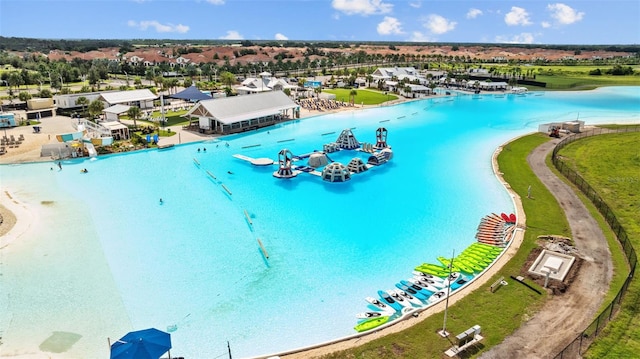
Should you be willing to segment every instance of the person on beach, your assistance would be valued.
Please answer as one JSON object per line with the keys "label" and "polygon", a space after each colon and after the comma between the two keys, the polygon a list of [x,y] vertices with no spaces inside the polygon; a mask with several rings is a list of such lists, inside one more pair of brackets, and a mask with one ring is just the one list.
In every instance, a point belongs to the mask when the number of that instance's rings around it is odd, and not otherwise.
{"label": "person on beach", "polygon": [[62,166],[60,161],[56,164],[58,164],[59,170],[62,170]]}

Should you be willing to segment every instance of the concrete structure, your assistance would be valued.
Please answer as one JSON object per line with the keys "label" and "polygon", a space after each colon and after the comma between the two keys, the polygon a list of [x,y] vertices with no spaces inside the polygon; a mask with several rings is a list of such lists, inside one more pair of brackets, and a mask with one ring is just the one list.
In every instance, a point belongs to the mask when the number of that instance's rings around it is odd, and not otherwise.
{"label": "concrete structure", "polygon": [[529,269],[529,273],[535,274],[552,279],[563,281],[568,273],[571,267],[575,261],[575,257],[557,252],[550,251],[545,249],[540,254]]}

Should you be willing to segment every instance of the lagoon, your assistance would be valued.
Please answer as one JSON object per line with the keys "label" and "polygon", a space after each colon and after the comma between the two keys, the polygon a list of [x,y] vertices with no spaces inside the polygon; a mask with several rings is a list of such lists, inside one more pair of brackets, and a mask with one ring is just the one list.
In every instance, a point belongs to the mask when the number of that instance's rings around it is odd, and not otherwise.
{"label": "lagoon", "polygon": [[[46,340],[56,335],[77,339],[60,349],[62,357],[107,357],[107,338],[116,339],[129,331],[151,327],[171,331],[174,356],[216,357],[226,353],[228,341],[235,357],[255,356],[323,342],[355,333],[356,313],[367,310],[364,298],[407,278],[416,265],[465,248],[472,243],[480,218],[491,212],[514,212],[512,201],[491,169],[491,153],[510,139],[536,130],[539,124],[555,121],[585,120],[586,124],[637,122],[640,117],[640,87],[614,87],[585,92],[553,92],[497,97],[492,95],[440,97],[391,106],[312,117],[266,129],[173,148],[100,157],[94,161],[83,160],[63,161],[63,170],[51,169],[51,162],[1,166],[2,189],[29,210],[33,223],[23,234],[0,245],[0,324],[4,353],[53,352]],[[354,176],[347,183],[328,183],[306,173],[285,181],[271,176],[276,167],[254,167],[232,155],[276,158],[284,147],[297,155],[321,149],[323,144],[335,141],[342,130],[350,128],[360,142],[375,142],[375,130],[385,126],[395,156],[389,163]],[[329,155],[342,162],[358,154]],[[268,260],[260,249],[257,239],[262,242],[269,256]]]}

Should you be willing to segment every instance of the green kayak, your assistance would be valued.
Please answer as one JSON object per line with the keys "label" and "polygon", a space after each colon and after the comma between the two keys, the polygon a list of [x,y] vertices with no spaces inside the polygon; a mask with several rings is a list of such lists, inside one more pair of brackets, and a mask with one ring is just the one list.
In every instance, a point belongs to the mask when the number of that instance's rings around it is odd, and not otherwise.
{"label": "green kayak", "polygon": [[370,330],[388,322],[390,317],[388,316],[383,316],[379,317],[376,317],[368,319],[366,319],[363,321],[357,324],[354,328],[357,332],[363,332],[369,330]]}
{"label": "green kayak", "polygon": [[449,269],[439,265],[428,263],[423,263],[423,264],[415,268],[415,270],[425,273],[434,275],[440,277],[448,277],[449,273]]}
{"label": "green kayak", "polygon": [[[475,272],[472,268],[461,262],[456,258],[453,262],[452,265],[452,270],[456,272],[464,272],[469,274],[473,274]],[[440,261],[446,268],[450,265],[451,261],[452,260],[445,257],[441,256],[436,258]]]}

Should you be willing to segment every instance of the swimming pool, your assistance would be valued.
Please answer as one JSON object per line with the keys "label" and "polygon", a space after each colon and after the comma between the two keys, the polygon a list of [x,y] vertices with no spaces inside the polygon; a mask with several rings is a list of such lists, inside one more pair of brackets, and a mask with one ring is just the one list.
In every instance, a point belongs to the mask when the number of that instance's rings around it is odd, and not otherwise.
{"label": "swimming pool", "polygon": [[[509,139],[536,130],[539,123],[580,119],[588,123],[628,122],[640,115],[640,87],[623,87],[586,92],[493,96],[463,96],[422,100],[399,105],[327,115],[286,123],[276,127],[207,142],[98,158],[94,161],[65,161],[62,171],[50,170],[51,163],[2,166],[2,186],[18,200],[34,207],[37,224],[2,251],[0,313],[4,353],[35,351],[54,333],[74,333],[82,336],[66,349],[69,357],[107,356],[106,337],[114,339],[131,330],[153,327],[172,331],[173,355],[189,357],[215,357],[226,353],[228,340],[235,357],[259,355],[317,343],[354,333],[355,314],[366,309],[365,299],[407,277],[416,265],[463,249],[473,242],[479,219],[490,212],[513,212],[510,198],[492,174],[490,159],[494,150]],[[347,183],[328,183],[306,173],[285,181],[271,176],[276,167],[254,167],[232,155],[275,158],[284,147],[296,154],[307,153],[335,140],[343,129],[351,129],[360,142],[374,142],[377,127],[387,127],[394,157],[389,163],[355,176]],[[270,258],[264,258],[257,240],[262,242]]]}

